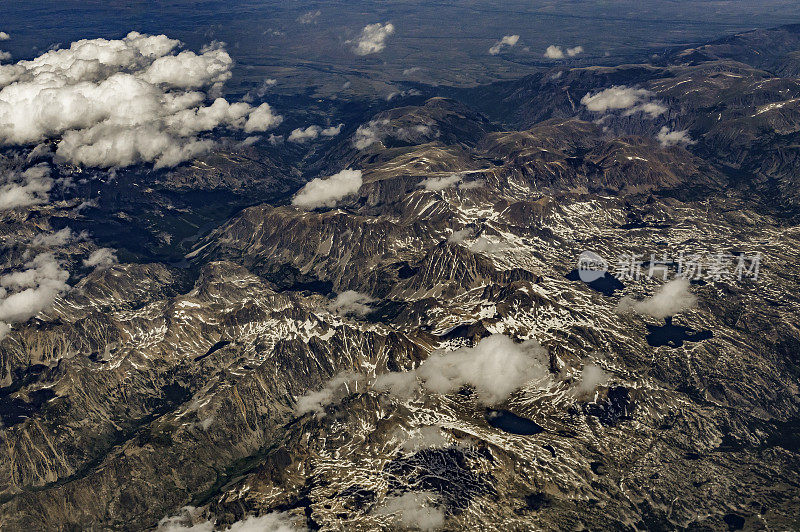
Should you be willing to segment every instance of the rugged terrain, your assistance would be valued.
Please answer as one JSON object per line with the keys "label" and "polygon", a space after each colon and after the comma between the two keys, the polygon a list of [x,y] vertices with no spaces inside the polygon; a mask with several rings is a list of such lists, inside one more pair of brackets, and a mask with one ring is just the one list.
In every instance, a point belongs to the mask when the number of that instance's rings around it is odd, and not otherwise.
{"label": "rugged terrain", "polygon": [[[124,170],[113,178],[65,165],[58,170],[77,184],[69,195],[41,207],[2,211],[3,268],[10,271],[30,259],[36,235],[71,228],[119,251],[120,265],[90,269],[79,261],[96,243],[83,238],[65,244],[55,251],[70,272],[70,288],[51,308],[13,329],[0,343],[0,528],[12,530],[155,529],[163,517],[185,514],[185,526],[212,520],[219,529],[253,515],[286,511],[297,527],[332,530],[402,529],[406,526],[384,508],[392,497],[424,492],[449,530],[675,530],[796,529],[800,527],[800,336],[799,211],[800,27],[749,33],[664,55],[647,64],[548,69],[522,79],[465,90],[437,89],[362,116],[336,139],[317,142],[306,154],[297,148],[233,146],[170,171]],[[490,405],[469,385],[447,394],[420,388],[398,395],[375,384],[381,374],[403,375],[442,350],[471,349],[495,334],[542,344],[542,375]],[[598,290],[573,274],[582,251],[596,251],[614,267],[620,255],[636,254],[646,273],[651,260],[688,254],[762,256],[758,278],[705,274],[691,285],[699,303],[667,324],[656,318],[616,312],[622,297],[644,298],[664,282],[646,275]],[[349,167],[364,172],[361,188],[334,207],[306,210],[291,205],[291,196],[311,177],[332,175]],[[528,434],[495,421],[498,413],[524,417]],[[591,99],[623,85],[631,101]],[[2,156],[6,169],[31,162],[11,150]],[[316,407],[303,411],[301,399],[322,390]],[[348,291],[358,292],[358,305],[336,305]],[[660,342],[661,334],[677,334],[680,341]],[[602,369],[593,383],[588,368]]]}

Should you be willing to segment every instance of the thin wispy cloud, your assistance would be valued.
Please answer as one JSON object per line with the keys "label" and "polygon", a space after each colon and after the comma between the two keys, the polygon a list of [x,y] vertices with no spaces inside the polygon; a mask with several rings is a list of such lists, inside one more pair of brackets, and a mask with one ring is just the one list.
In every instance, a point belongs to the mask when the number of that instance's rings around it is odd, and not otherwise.
{"label": "thin wispy cloud", "polygon": [[514,47],[518,43],[519,39],[519,35],[507,35],[503,37],[489,49],[489,55],[497,55],[506,47]]}

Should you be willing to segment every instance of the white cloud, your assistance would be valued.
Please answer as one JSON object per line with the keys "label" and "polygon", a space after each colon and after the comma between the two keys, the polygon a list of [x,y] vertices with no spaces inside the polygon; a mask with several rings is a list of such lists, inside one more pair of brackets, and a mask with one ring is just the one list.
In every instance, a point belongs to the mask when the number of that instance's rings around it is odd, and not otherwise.
{"label": "white cloud", "polygon": [[456,173],[448,176],[438,177],[431,177],[422,181],[419,185],[430,191],[440,191],[455,185],[460,182],[463,178],[462,174]]}
{"label": "white cloud", "polygon": [[332,126],[325,128],[320,131],[320,134],[324,136],[331,137],[339,135],[344,124],[341,123],[336,126]]}
{"label": "white cloud", "polygon": [[275,114],[269,104],[263,103],[250,113],[250,114],[244,126],[245,133],[262,132],[275,127],[281,123],[283,119],[282,116]]}
{"label": "white cloud", "polygon": [[316,125],[312,125],[305,128],[306,129],[300,128],[294,129],[290,134],[287,140],[290,142],[299,143],[303,143],[309,140],[316,139],[319,135],[320,131],[320,127]]}
{"label": "white cloud", "polygon": [[268,78],[263,80],[261,84],[254,91],[250,91],[243,97],[243,101],[247,102],[251,102],[257,97],[262,98],[266,95],[270,88],[277,84],[277,79]]}
{"label": "white cloud", "polygon": [[580,397],[584,397],[593,394],[598,386],[606,381],[608,377],[601,367],[593,364],[585,364],[582,371],[580,383],[574,391],[575,394]]}
{"label": "white cloud", "polygon": [[343,124],[338,125],[325,128],[324,129],[316,125],[312,125],[305,128],[298,128],[292,131],[287,140],[290,142],[303,143],[309,140],[313,140],[317,138],[321,135],[327,137],[332,137],[338,135],[341,131]]}
{"label": "white cloud", "polygon": [[385,499],[383,506],[376,509],[375,513],[379,515],[394,515],[397,523],[405,528],[414,528],[426,531],[432,531],[445,525],[445,513],[434,505],[438,499],[437,495],[431,492],[408,492],[400,496],[390,496]]}
{"label": "white cloud", "polygon": [[104,268],[116,264],[118,260],[113,249],[107,248],[99,248],[91,253],[88,258],[83,261],[84,267],[95,267]]}
{"label": "white cloud", "polygon": [[695,306],[698,298],[689,290],[690,284],[688,279],[680,277],[666,283],[651,297],[641,301],[636,301],[629,297],[623,297],[616,310],[621,313],[633,311],[660,319],[669,317]]}
{"label": "white cloud", "polygon": [[86,234],[74,235],[69,227],[66,227],[54,233],[37,235],[32,241],[32,246],[37,247],[43,247],[47,248],[64,246],[65,244],[69,243],[78,238],[83,238]]}
{"label": "white cloud", "polygon": [[455,392],[465,385],[474,386],[478,399],[488,406],[503,402],[516,390],[531,381],[546,378],[548,374],[549,358],[545,349],[533,339],[518,344],[507,336],[496,334],[483,339],[473,348],[465,347],[449,352],[436,351],[415,370],[410,372],[385,374],[378,378],[372,387],[378,391],[386,391],[403,398],[408,398],[414,391],[418,378],[424,388],[435,393],[444,394]]}
{"label": "white cloud", "polygon": [[507,35],[503,37],[489,49],[489,54],[494,55],[498,55],[502,50],[504,46],[513,47],[516,45],[519,40],[519,35]]}
{"label": "white cloud", "polygon": [[381,52],[385,48],[388,37],[394,33],[395,29],[393,24],[389,23],[384,24],[378,23],[374,23],[364,27],[359,37],[354,41],[347,42],[354,44],[353,50],[355,54],[362,56]]}
{"label": "white cloud", "polygon": [[279,124],[281,120],[266,103],[254,109],[244,102],[231,103],[219,97],[209,106],[204,105],[208,96],[220,93],[223,84],[231,77],[232,59],[219,43],[205,48],[198,54],[191,51],[174,52],[180,43],[163,35],[149,36],[133,32],[121,40],[92,39],[76,41],[67,49],[51,50],[31,60],[0,66],[0,136],[0,145],[31,145],[50,139],[57,140],[56,157],[74,164],[103,167],[126,166],[143,162],[154,163],[156,167],[172,166],[213,149],[214,142],[197,136],[220,127],[250,132],[263,131]]}
{"label": "white cloud", "polygon": [[444,435],[441,429],[438,425],[430,425],[421,427],[410,432],[406,432],[398,427],[394,435],[402,441],[401,446],[404,451],[415,452],[423,449],[440,448],[448,446],[450,442]]}
{"label": "white cloud", "polygon": [[657,135],[657,139],[663,147],[666,147],[681,144],[686,145],[690,145],[695,143],[688,134],[688,130],[674,131],[670,130],[667,126],[663,126]]}
{"label": "white cloud", "polygon": [[212,522],[201,518],[201,509],[191,506],[187,506],[180,509],[179,513],[173,516],[168,516],[161,519],[156,528],[156,532],[213,532],[214,527]]}
{"label": "white cloud", "polygon": [[582,46],[574,46],[576,47],[567,48],[566,52],[569,57],[573,57],[583,52],[584,50]]}
{"label": "white cloud", "polygon": [[325,416],[324,407],[332,403],[342,389],[346,390],[364,380],[364,376],[360,374],[351,372],[341,372],[328,382],[323,389],[315,392],[311,392],[298,398],[295,408],[296,415],[303,415],[310,412],[314,412],[317,417]]}
{"label": "white cloud", "polygon": [[473,385],[479,399],[489,406],[505,401],[511,393],[530,381],[547,376],[549,360],[546,350],[536,341],[531,340],[518,344],[506,336],[496,334],[481,340],[474,348],[464,347],[451,352],[436,352],[423,362],[416,371],[426,388],[437,393],[443,394],[455,392],[465,385]]}
{"label": "white cloud", "polygon": [[630,116],[636,113],[641,112],[646,114],[653,118],[655,118],[667,112],[667,107],[657,102],[647,102],[635,106],[623,113],[623,116]]}
{"label": "white cloud", "polygon": [[261,136],[249,136],[244,139],[239,145],[239,146],[244,147],[251,146],[255,144],[261,140]]}
{"label": "white cloud", "polygon": [[385,373],[378,376],[373,384],[373,389],[379,392],[387,392],[396,397],[403,399],[409,399],[415,394],[418,389],[418,380],[415,372],[395,372]]}
{"label": "white cloud", "polygon": [[21,172],[0,172],[0,211],[15,208],[47,203],[49,199],[49,192],[53,186],[53,181],[50,175],[50,169],[45,165],[38,165]]}
{"label": "white cloud", "polygon": [[387,133],[388,120],[372,120],[368,124],[359,126],[353,138],[353,143],[356,148],[360,150],[365,149],[375,143],[380,142]]}
{"label": "white cloud", "polygon": [[7,32],[1,31],[0,32],[0,41],[5,41],[10,40],[11,37],[10,36]]}
{"label": "white cloud", "polygon": [[353,290],[348,290],[339,294],[333,301],[329,303],[328,308],[331,312],[338,314],[345,315],[351,314],[364,315],[368,313],[373,309],[368,305],[376,300],[366,294],[360,293]]}
{"label": "white cloud", "polygon": [[466,239],[470,238],[474,235],[474,231],[469,228],[465,228],[454,232],[448,237],[448,242],[455,243],[463,243]]}
{"label": "white cloud", "polygon": [[377,120],[371,120],[369,123],[361,125],[356,131],[353,137],[353,146],[360,150],[363,150],[376,143],[382,142],[388,138],[393,138],[404,142],[413,143],[427,142],[432,137],[438,137],[439,133],[431,128],[429,124],[420,124],[408,127],[400,127],[393,124],[388,119],[381,119]]}
{"label": "white cloud", "polygon": [[458,187],[460,191],[461,190],[472,190],[484,187],[486,182],[481,179],[472,181],[460,183]]}
{"label": "white cloud", "polygon": [[295,525],[289,512],[273,512],[258,517],[250,516],[230,526],[225,532],[304,532],[308,530],[305,526],[299,526]]}
{"label": "white cloud", "polygon": [[[287,512],[272,512],[259,516],[248,516],[224,529],[218,529],[227,532],[305,532],[309,529],[302,525],[295,525],[292,516]],[[200,519],[200,509],[193,507],[184,507],[178,515],[164,518],[157,525],[156,532],[212,532],[215,528],[213,522]]]}
{"label": "white cloud", "polygon": [[299,207],[310,209],[324,206],[333,207],[340,200],[349,195],[357,192],[363,183],[361,170],[346,169],[330,177],[313,179],[300,190],[293,199],[292,204]]}
{"label": "white cloud", "polygon": [[218,89],[232,76],[231,71],[233,60],[221,46],[215,45],[204,49],[199,55],[187,50],[174,55],[164,55],[154,60],[140,75],[141,79],[151,84],[181,89],[201,89],[209,86]]}
{"label": "white cloud", "polygon": [[297,21],[302,24],[316,24],[318,19],[321,14],[320,9],[315,11],[310,11],[305,13],[299,17],[298,17]]}
{"label": "white cloud", "polygon": [[501,242],[494,242],[483,236],[479,236],[469,247],[470,251],[477,253],[489,253],[496,252],[508,249],[508,244]]}
{"label": "white cloud", "polygon": [[25,270],[10,273],[0,277],[0,322],[25,322],[50,306],[57,296],[70,288],[66,283],[70,273],[62,269],[52,254],[48,253],[41,253],[25,265]]}
{"label": "white cloud", "polygon": [[591,111],[604,113],[609,111],[626,109],[625,116],[638,112],[642,112],[654,118],[666,112],[667,108],[656,101],[647,101],[654,95],[651,91],[624,86],[614,86],[593,94],[588,93],[581,99],[581,103]]}
{"label": "white cloud", "polygon": [[12,54],[9,52],[0,50],[0,62],[12,60]]}
{"label": "white cloud", "polygon": [[551,59],[563,59],[565,56],[563,49],[561,47],[554,45],[549,45],[544,53],[544,57]]}

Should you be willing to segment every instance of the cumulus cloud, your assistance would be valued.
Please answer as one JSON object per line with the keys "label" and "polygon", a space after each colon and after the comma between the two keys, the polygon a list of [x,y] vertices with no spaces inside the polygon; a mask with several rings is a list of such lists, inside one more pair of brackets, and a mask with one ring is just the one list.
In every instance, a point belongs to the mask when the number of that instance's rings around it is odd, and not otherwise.
{"label": "cumulus cloud", "polygon": [[662,146],[665,147],[677,145],[690,145],[695,143],[688,134],[688,130],[672,131],[668,126],[663,126],[657,135],[657,139]]}
{"label": "cumulus cloud", "polygon": [[323,136],[331,137],[339,135],[344,125],[340,123],[336,126],[332,126],[322,129],[320,133]]}
{"label": "cumulus cloud", "polygon": [[319,135],[320,131],[320,127],[315,125],[311,125],[304,129],[300,128],[294,129],[290,134],[287,140],[290,142],[299,143],[303,143],[309,140],[316,139]]}
{"label": "cumulus cloud", "polygon": [[332,402],[338,397],[342,398],[349,388],[356,385],[364,380],[364,376],[360,374],[352,372],[341,372],[328,382],[324,388],[318,391],[309,393],[298,398],[295,408],[296,415],[303,415],[310,412],[314,412],[317,417],[325,416],[324,407]]}
{"label": "cumulus cloud", "polygon": [[575,388],[574,393],[578,396],[584,397],[593,394],[598,386],[604,383],[608,377],[602,368],[593,364],[586,364],[583,368],[579,385]]}
{"label": "cumulus cloud", "polygon": [[584,50],[582,46],[578,46],[567,48],[565,52],[560,46],[553,45],[549,45],[545,51],[544,57],[551,59],[562,59],[566,57],[573,57],[583,52]]}
{"label": "cumulus cloud", "polygon": [[50,168],[45,165],[38,165],[21,172],[0,172],[0,211],[21,207],[26,207],[46,203],[49,199],[49,192],[52,188],[54,183],[50,175]]}
{"label": "cumulus cloud", "polygon": [[457,173],[448,176],[438,177],[431,177],[422,181],[419,185],[430,191],[440,191],[455,185],[460,182],[463,178],[462,174]]}
{"label": "cumulus cloud", "polygon": [[385,49],[387,38],[394,33],[395,29],[394,25],[390,23],[374,23],[364,27],[358,38],[354,41],[347,41],[353,45],[353,52],[357,55],[363,56],[380,52]]}
{"label": "cumulus cloud", "polygon": [[588,93],[581,99],[581,103],[591,111],[604,113],[608,111],[621,110],[625,109],[625,116],[640,112],[644,113],[654,118],[666,112],[667,108],[656,101],[647,101],[654,95],[651,91],[624,86],[614,86],[596,93]]}
{"label": "cumulus cloud", "polygon": [[305,13],[299,17],[298,17],[297,21],[302,24],[316,24],[318,19],[322,13],[319,9],[315,11],[310,11]]}
{"label": "cumulus cloud", "polygon": [[297,128],[291,132],[287,140],[290,142],[301,143],[318,138],[320,135],[326,137],[332,137],[338,135],[341,131],[343,124],[339,124],[338,126],[333,126],[326,128],[322,128],[316,125],[312,125],[305,128]]}
{"label": "cumulus cloud", "polygon": [[634,311],[640,314],[648,315],[660,319],[667,318],[695,306],[698,298],[689,290],[690,280],[680,277],[667,282],[652,297],[639,301],[624,296],[616,309],[620,313]]}
{"label": "cumulus cloud", "polygon": [[[305,532],[309,529],[302,525],[296,525],[288,512],[273,512],[258,516],[248,516],[224,529],[218,529],[226,532]],[[213,522],[200,518],[200,510],[194,507],[184,507],[178,515],[164,518],[157,525],[156,532],[212,532],[215,528]]]}
{"label": "cumulus cloud", "polygon": [[344,315],[352,314],[363,315],[368,314],[373,309],[368,305],[376,300],[368,295],[352,290],[348,290],[337,295],[335,299],[329,303],[328,308],[333,313]]}
{"label": "cumulus cloud", "polygon": [[504,47],[514,47],[519,40],[519,35],[507,35],[503,37],[489,49],[489,54],[493,55],[497,55],[501,52]]}
{"label": "cumulus cloud", "polygon": [[582,46],[574,46],[576,47],[567,48],[566,52],[569,57],[573,57],[583,52],[584,50]]}
{"label": "cumulus cloud", "polygon": [[12,58],[12,54],[8,52],[0,50],[0,62],[6,61],[10,61]]}
{"label": "cumulus cloud", "polygon": [[429,124],[420,124],[413,126],[403,127],[392,124],[388,119],[378,119],[362,125],[357,129],[353,137],[353,144],[356,149],[363,150],[376,143],[384,142],[387,139],[395,139],[399,141],[414,144],[426,142],[439,135],[438,131],[434,131]]}
{"label": "cumulus cloud", "polygon": [[[9,273],[0,277],[0,323],[14,323],[26,321],[49,307],[58,295],[70,289],[66,282],[69,277],[69,273],[63,269],[51,253],[41,253],[25,265],[25,270]],[[2,325],[2,329],[7,329],[7,325]]]}
{"label": "cumulus cloud", "polygon": [[133,32],[120,40],[93,39],[76,41],[69,48],[51,50],[31,60],[0,66],[0,135],[0,145],[33,145],[48,139],[57,140],[56,157],[74,164],[102,167],[126,166],[143,162],[154,163],[156,168],[172,166],[213,149],[215,143],[198,135],[221,127],[249,132],[263,131],[278,125],[282,119],[265,103],[255,109],[245,102],[232,103],[217,97],[210,106],[206,104],[209,97],[220,93],[223,85],[231,76],[232,59],[219,43],[206,47],[198,54],[187,50],[175,53],[180,43],[163,35],[149,36]]}
{"label": "cumulus cloud", "polygon": [[11,37],[10,36],[7,32],[1,31],[0,32],[0,41],[5,41],[10,40]]}
{"label": "cumulus cloud", "polygon": [[544,57],[551,59],[563,59],[565,56],[563,49],[561,47],[554,45],[549,45],[545,51]]}
{"label": "cumulus cloud", "polygon": [[548,374],[549,358],[545,349],[537,342],[533,340],[517,343],[507,336],[496,334],[483,339],[474,347],[464,347],[450,352],[436,351],[415,370],[410,372],[384,374],[372,386],[378,391],[387,391],[400,397],[407,398],[413,393],[417,380],[429,391],[441,394],[452,393],[467,385],[474,388],[479,400],[487,405],[495,405],[504,401],[516,390],[531,381],[546,378]]}
{"label": "cumulus cloud", "polygon": [[283,119],[281,115],[276,115],[268,103],[263,103],[252,111],[244,125],[244,131],[248,133],[257,132],[262,132],[275,127],[281,123]]}
{"label": "cumulus cloud", "polygon": [[445,518],[444,511],[434,505],[438,502],[437,494],[430,492],[409,492],[399,496],[391,496],[386,498],[382,507],[375,510],[376,515],[392,515],[400,526],[407,528],[414,528],[426,531],[435,530],[444,526]]}
{"label": "cumulus cloud", "polygon": [[101,248],[92,252],[83,262],[84,267],[95,267],[104,268],[116,264],[118,260],[113,249],[107,248]]}
{"label": "cumulus cloud", "polygon": [[346,169],[330,177],[313,179],[300,190],[292,200],[292,204],[299,207],[309,209],[321,207],[333,207],[340,200],[349,195],[357,193],[363,182],[361,170]]}
{"label": "cumulus cloud", "polygon": [[581,103],[586,106],[589,110],[599,112],[605,112],[609,110],[615,110],[631,108],[645,98],[649,98],[652,93],[644,89],[637,89],[624,86],[614,86],[594,94],[588,93],[581,99]]}

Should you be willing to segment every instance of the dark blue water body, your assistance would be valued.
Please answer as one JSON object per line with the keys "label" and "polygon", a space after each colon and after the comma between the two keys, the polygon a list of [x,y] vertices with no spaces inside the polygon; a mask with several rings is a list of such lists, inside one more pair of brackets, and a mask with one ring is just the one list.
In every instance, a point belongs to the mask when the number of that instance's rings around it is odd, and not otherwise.
{"label": "dark blue water body", "polygon": [[713,332],[708,330],[702,331],[697,331],[689,327],[678,325],[674,325],[669,317],[664,326],[659,326],[647,325],[648,332],[646,339],[649,345],[656,347],[665,345],[670,347],[677,348],[683,346],[684,342],[698,342],[713,338]]}
{"label": "dark blue water body", "polygon": [[[592,289],[607,296],[611,296],[617,290],[622,290],[625,285],[615,277],[608,272],[604,272],[603,276],[588,283],[585,283]],[[565,277],[571,281],[579,281],[584,282],[580,278],[578,269],[576,269],[568,273]]]}
{"label": "dark blue water body", "polygon": [[643,220],[638,220],[631,222],[627,223],[620,226],[620,229],[624,229],[626,230],[643,228],[660,229],[667,229],[672,226],[668,224],[660,224],[642,221]]}
{"label": "dark blue water body", "polygon": [[218,350],[223,348],[232,342],[228,340],[220,340],[213,345],[205,354],[195,357],[194,361],[199,361],[209,356]]}
{"label": "dark blue water body", "polygon": [[543,432],[543,428],[532,420],[519,416],[507,410],[497,410],[487,409],[485,417],[489,425],[509,433],[520,435],[533,435]]}
{"label": "dark blue water body", "polygon": [[0,418],[4,427],[10,427],[24,421],[38,412],[45,403],[56,396],[55,392],[48,388],[33,391],[28,394],[29,402],[23,399],[6,396],[0,396]]}

